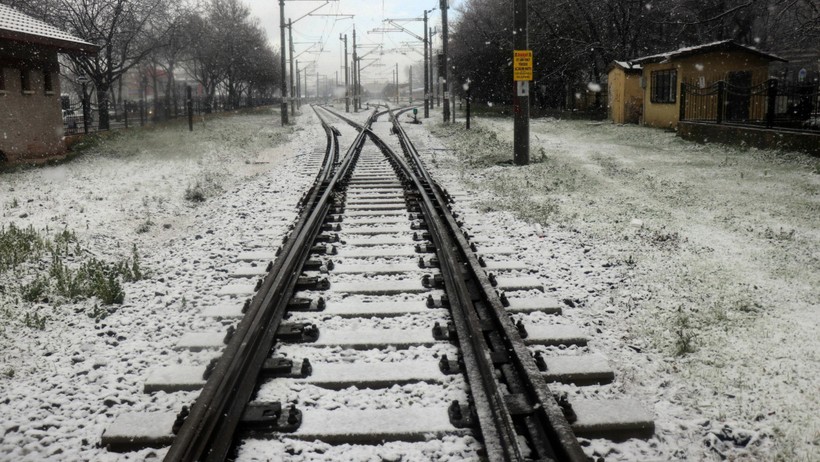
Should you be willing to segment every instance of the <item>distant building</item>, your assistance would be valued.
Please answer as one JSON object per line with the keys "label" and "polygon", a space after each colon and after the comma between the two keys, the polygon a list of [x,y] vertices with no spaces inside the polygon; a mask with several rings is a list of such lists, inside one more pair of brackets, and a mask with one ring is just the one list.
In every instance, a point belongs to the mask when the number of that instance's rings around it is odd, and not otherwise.
{"label": "distant building", "polygon": [[619,61],[613,61],[608,70],[607,84],[609,118],[618,124],[631,123],[636,124],[640,122],[643,106],[643,91],[641,87],[642,69],[640,65]]}
{"label": "distant building", "polygon": [[[680,87],[682,82],[697,85],[702,88],[714,82],[721,80],[738,87],[749,87],[766,81],[770,75],[769,63],[776,61],[785,62],[783,58],[728,40],[726,40],[629,60],[625,65],[633,67],[637,65],[641,67],[641,85],[643,96],[642,122],[647,125],[666,128],[677,127],[680,115]],[[624,85],[632,85],[628,79],[623,79]],[[732,101],[727,101],[727,105],[731,105]]]}
{"label": "distant building", "polygon": [[41,161],[65,155],[60,94],[58,53],[79,54],[96,54],[98,47],[33,18],[7,6],[0,4],[0,162],[16,162]]}

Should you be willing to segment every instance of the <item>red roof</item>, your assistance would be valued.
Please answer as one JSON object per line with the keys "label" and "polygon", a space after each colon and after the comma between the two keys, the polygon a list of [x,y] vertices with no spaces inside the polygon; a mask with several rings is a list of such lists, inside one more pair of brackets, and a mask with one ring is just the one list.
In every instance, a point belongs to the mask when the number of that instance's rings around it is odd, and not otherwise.
{"label": "red roof", "polygon": [[0,4],[0,40],[7,40],[38,45],[56,49],[61,52],[95,54],[100,47],[82,40],[44,22],[31,17],[5,5]]}

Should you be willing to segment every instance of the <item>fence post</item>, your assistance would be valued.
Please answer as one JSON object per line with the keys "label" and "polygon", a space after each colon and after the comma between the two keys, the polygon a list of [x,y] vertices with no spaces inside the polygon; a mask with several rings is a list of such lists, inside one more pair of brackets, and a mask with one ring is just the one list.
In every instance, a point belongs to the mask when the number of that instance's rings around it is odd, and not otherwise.
{"label": "fence post", "polygon": [[187,94],[186,105],[188,119],[189,131],[193,131],[193,114],[192,93],[192,89],[189,84],[186,89]]}
{"label": "fence post", "polygon": [[775,115],[776,111],[776,99],[778,91],[778,83],[777,79],[768,79],[767,96],[767,105],[766,128],[772,128],[774,124]]}
{"label": "fence post", "polygon": [[716,123],[721,124],[722,122],[724,109],[725,95],[725,81],[720,81],[716,84],[718,85],[717,102],[717,106]]}
{"label": "fence post", "polygon": [[471,125],[471,89],[468,82],[468,86],[466,92],[466,129],[469,130]]}
{"label": "fence post", "polygon": [[687,85],[684,81],[681,84],[680,106],[679,109],[679,121],[685,121],[686,101],[686,89]]}
{"label": "fence post", "polygon": [[127,130],[128,128],[128,101],[124,99],[123,103],[124,113],[124,125]]}

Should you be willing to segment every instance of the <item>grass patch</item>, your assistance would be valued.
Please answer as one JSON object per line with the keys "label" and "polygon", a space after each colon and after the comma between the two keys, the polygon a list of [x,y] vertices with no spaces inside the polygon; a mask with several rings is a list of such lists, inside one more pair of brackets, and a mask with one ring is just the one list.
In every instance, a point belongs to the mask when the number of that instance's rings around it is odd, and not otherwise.
{"label": "grass patch", "polygon": [[23,262],[34,258],[38,258],[44,253],[49,251],[51,246],[50,241],[44,237],[31,226],[27,228],[20,228],[12,223],[7,227],[4,226],[0,227],[0,272],[2,272],[16,267]]}
{"label": "grass patch", "polygon": [[[8,276],[22,282],[17,285],[17,295],[21,301],[32,303],[58,303],[62,301],[74,302],[92,298],[96,298],[103,305],[121,304],[126,296],[121,283],[141,280],[145,277],[136,246],[132,248],[132,257],[116,262],[110,263],[94,257],[88,258],[74,233],[66,229],[49,238],[31,227],[22,229],[13,225],[0,229],[0,276]],[[45,318],[37,313],[25,312],[22,319],[24,325],[35,328],[45,323]],[[95,312],[92,317],[98,318],[101,313]],[[13,271],[14,275],[6,274]]]}
{"label": "grass patch", "polygon": [[545,224],[559,213],[561,196],[576,191],[583,177],[580,171],[559,160],[557,156],[550,156],[543,147],[532,153],[530,166],[518,167],[512,165],[513,147],[511,142],[499,138],[495,131],[478,126],[468,131],[459,125],[446,125],[436,124],[429,130],[453,149],[454,154],[446,159],[433,159],[433,165],[456,169],[469,187],[476,190],[488,190],[492,192],[491,198],[478,205],[483,212],[501,210],[511,211],[518,217],[527,221]]}

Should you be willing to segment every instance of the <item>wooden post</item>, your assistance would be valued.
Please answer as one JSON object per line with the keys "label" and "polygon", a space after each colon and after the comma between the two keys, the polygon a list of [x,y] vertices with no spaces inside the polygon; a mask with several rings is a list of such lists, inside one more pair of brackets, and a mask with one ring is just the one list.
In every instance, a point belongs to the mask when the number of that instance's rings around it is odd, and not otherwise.
{"label": "wooden post", "polygon": [[679,121],[685,121],[686,105],[686,90],[687,84],[684,82],[681,83],[681,88],[679,112]]}

